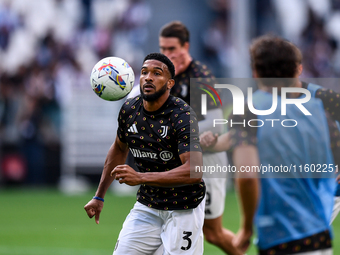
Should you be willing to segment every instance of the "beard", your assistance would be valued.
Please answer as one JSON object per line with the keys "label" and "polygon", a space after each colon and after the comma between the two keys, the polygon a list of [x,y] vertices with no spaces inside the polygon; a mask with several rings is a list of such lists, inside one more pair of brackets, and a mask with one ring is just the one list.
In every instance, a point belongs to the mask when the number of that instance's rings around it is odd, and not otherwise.
{"label": "beard", "polygon": [[142,87],[140,87],[140,92],[142,96],[142,98],[146,101],[151,102],[156,100],[162,96],[167,90],[167,83],[165,83],[164,86],[162,86],[159,90],[152,94],[147,94],[149,95],[144,94],[143,89],[142,91]]}

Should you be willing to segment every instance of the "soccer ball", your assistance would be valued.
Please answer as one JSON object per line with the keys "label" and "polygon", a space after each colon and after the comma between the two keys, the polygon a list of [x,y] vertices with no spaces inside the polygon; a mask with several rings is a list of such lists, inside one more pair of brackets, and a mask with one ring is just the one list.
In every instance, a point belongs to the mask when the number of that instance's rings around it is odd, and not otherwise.
{"label": "soccer ball", "polygon": [[135,78],[134,73],[130,65],[124,60],[120,58],[116,57],[107,57],[102,59],[93,67],[92,72],[90,77],[90,81],[93,91],[101,98],[105,100],[112,101],[116,101],[121,99],[128,95],[131,91],[133,87]]}

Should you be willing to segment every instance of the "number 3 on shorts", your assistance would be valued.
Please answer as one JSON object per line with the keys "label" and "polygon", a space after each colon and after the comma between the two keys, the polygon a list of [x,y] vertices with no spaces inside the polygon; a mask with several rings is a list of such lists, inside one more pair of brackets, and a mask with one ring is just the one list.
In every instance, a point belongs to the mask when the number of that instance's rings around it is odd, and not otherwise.
{"label": "number 3 on shorts", "polygon": [[184,236],[182,238],[188,242],[187,246],[186,247],[182,246],[181,249],[184,250],[189,250],[191,248],[192,242],[190,238],[189,238],[192,234],[192,232],[183,231]]}

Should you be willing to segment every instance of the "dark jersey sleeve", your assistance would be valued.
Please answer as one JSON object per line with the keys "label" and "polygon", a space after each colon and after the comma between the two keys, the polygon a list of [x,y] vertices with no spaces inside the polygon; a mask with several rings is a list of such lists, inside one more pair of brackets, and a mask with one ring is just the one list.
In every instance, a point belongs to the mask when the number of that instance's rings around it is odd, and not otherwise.
{"label": "dark jersey sleeve", "polygon": [[[315,98],[318,98],[322,100],[325,110],[328,111],[333,120],[340,122],[340,94],[333,91],[333,90],[326,88],[320,88],[316,90],[315,94]],[[306,89],[308,89],[308,83],[302,81],[302,87]]]}
{"label": "dark jersey sleeve", "polygon": [[[257,119],[256,115],[249,111],[249,107],[245,106],[245,114],[243,115],[232,115],[231,118],[233,123],[244,123],[244,125],[242,124],[237,124],[233,125],[230,129],[231,141],[230,139],[231,145],[230,150],[234,150],[237,146],[244,145],[252,145],[256,146],[257,144],[257,128],[255,127],[251,127],[247,124],[249,120],[253,119]],[[256,125],[256,123],[253,124]]]}
{"label": "dark jersey sleeve", "polygon": [[125,126],[125,123],[129,115],[128,111],[129,109],[127,106],[132,102],[133,98],[130,98],[126,100],[126,101],[122,106],[119,113],[118,118],[118,122],[117,135],[121,142],[126,143],[124,131],[123,127]]}
{"label": "dark jersey sleeve", "polygon": [[195,113],[188,105],[187,110],[181,112],[175,115],[176,117],[174,121],[174,127],[176,131],[177,135],[178,145],[178,151],[179,155],[191,151],[202,151],[199,142],[199,131],[197,118]]}
{"label": "dark jersey sleeve", "polygon": [[[339,165],[340,161],[340,149],[339,128],[334,121],[340,122],[340,94],[330,89],[324,88],[320,88],[315,92],[315,97],[321,99],[325,108],[327,117],[330,135],[331,146],[333,153],[334,159],[336,164]],[[304,82],[302,84],[304,88],[307,88],[308,84]]]}
{"label": "dark jersey sleeve", "polygon": [[331,147],[333,154],[334,161],[336,165],[340,166],[340,134],[339,129],[336,123],[333,119],[333,118],[329,112],[326,112],[327,119],[329,128],[330,140]]}
{"label": "dark jersey sleeve", "polygon": [[340,122],[340,94],[333,91],[334,90],[323,88],[321,88],[317,90],[315,94],[315,97],[321,99],[323,103],[325,109],[329,112],[333,119]]}

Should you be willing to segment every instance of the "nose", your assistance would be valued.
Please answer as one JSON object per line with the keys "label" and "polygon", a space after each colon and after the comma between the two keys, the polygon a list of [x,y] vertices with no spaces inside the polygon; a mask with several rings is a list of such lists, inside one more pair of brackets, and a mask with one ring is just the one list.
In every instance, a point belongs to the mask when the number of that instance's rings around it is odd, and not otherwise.
{"label": "nose", "polygon": [[151,72],[148,72],[145,76],[144,78],[146,82],[149,82],[153,80],[152,77]]}
{"label": "nose", "polygon": [[168,57],[169,57],[169,56],[171,52],[171,51],[167,49],[163,49],[161,53]]}
{"label": "nose", "polygon": [[172,51],[168,50],[166,52],[165,50],[165,53],[162,53],[171,60],[173,59],[175,55]]}

